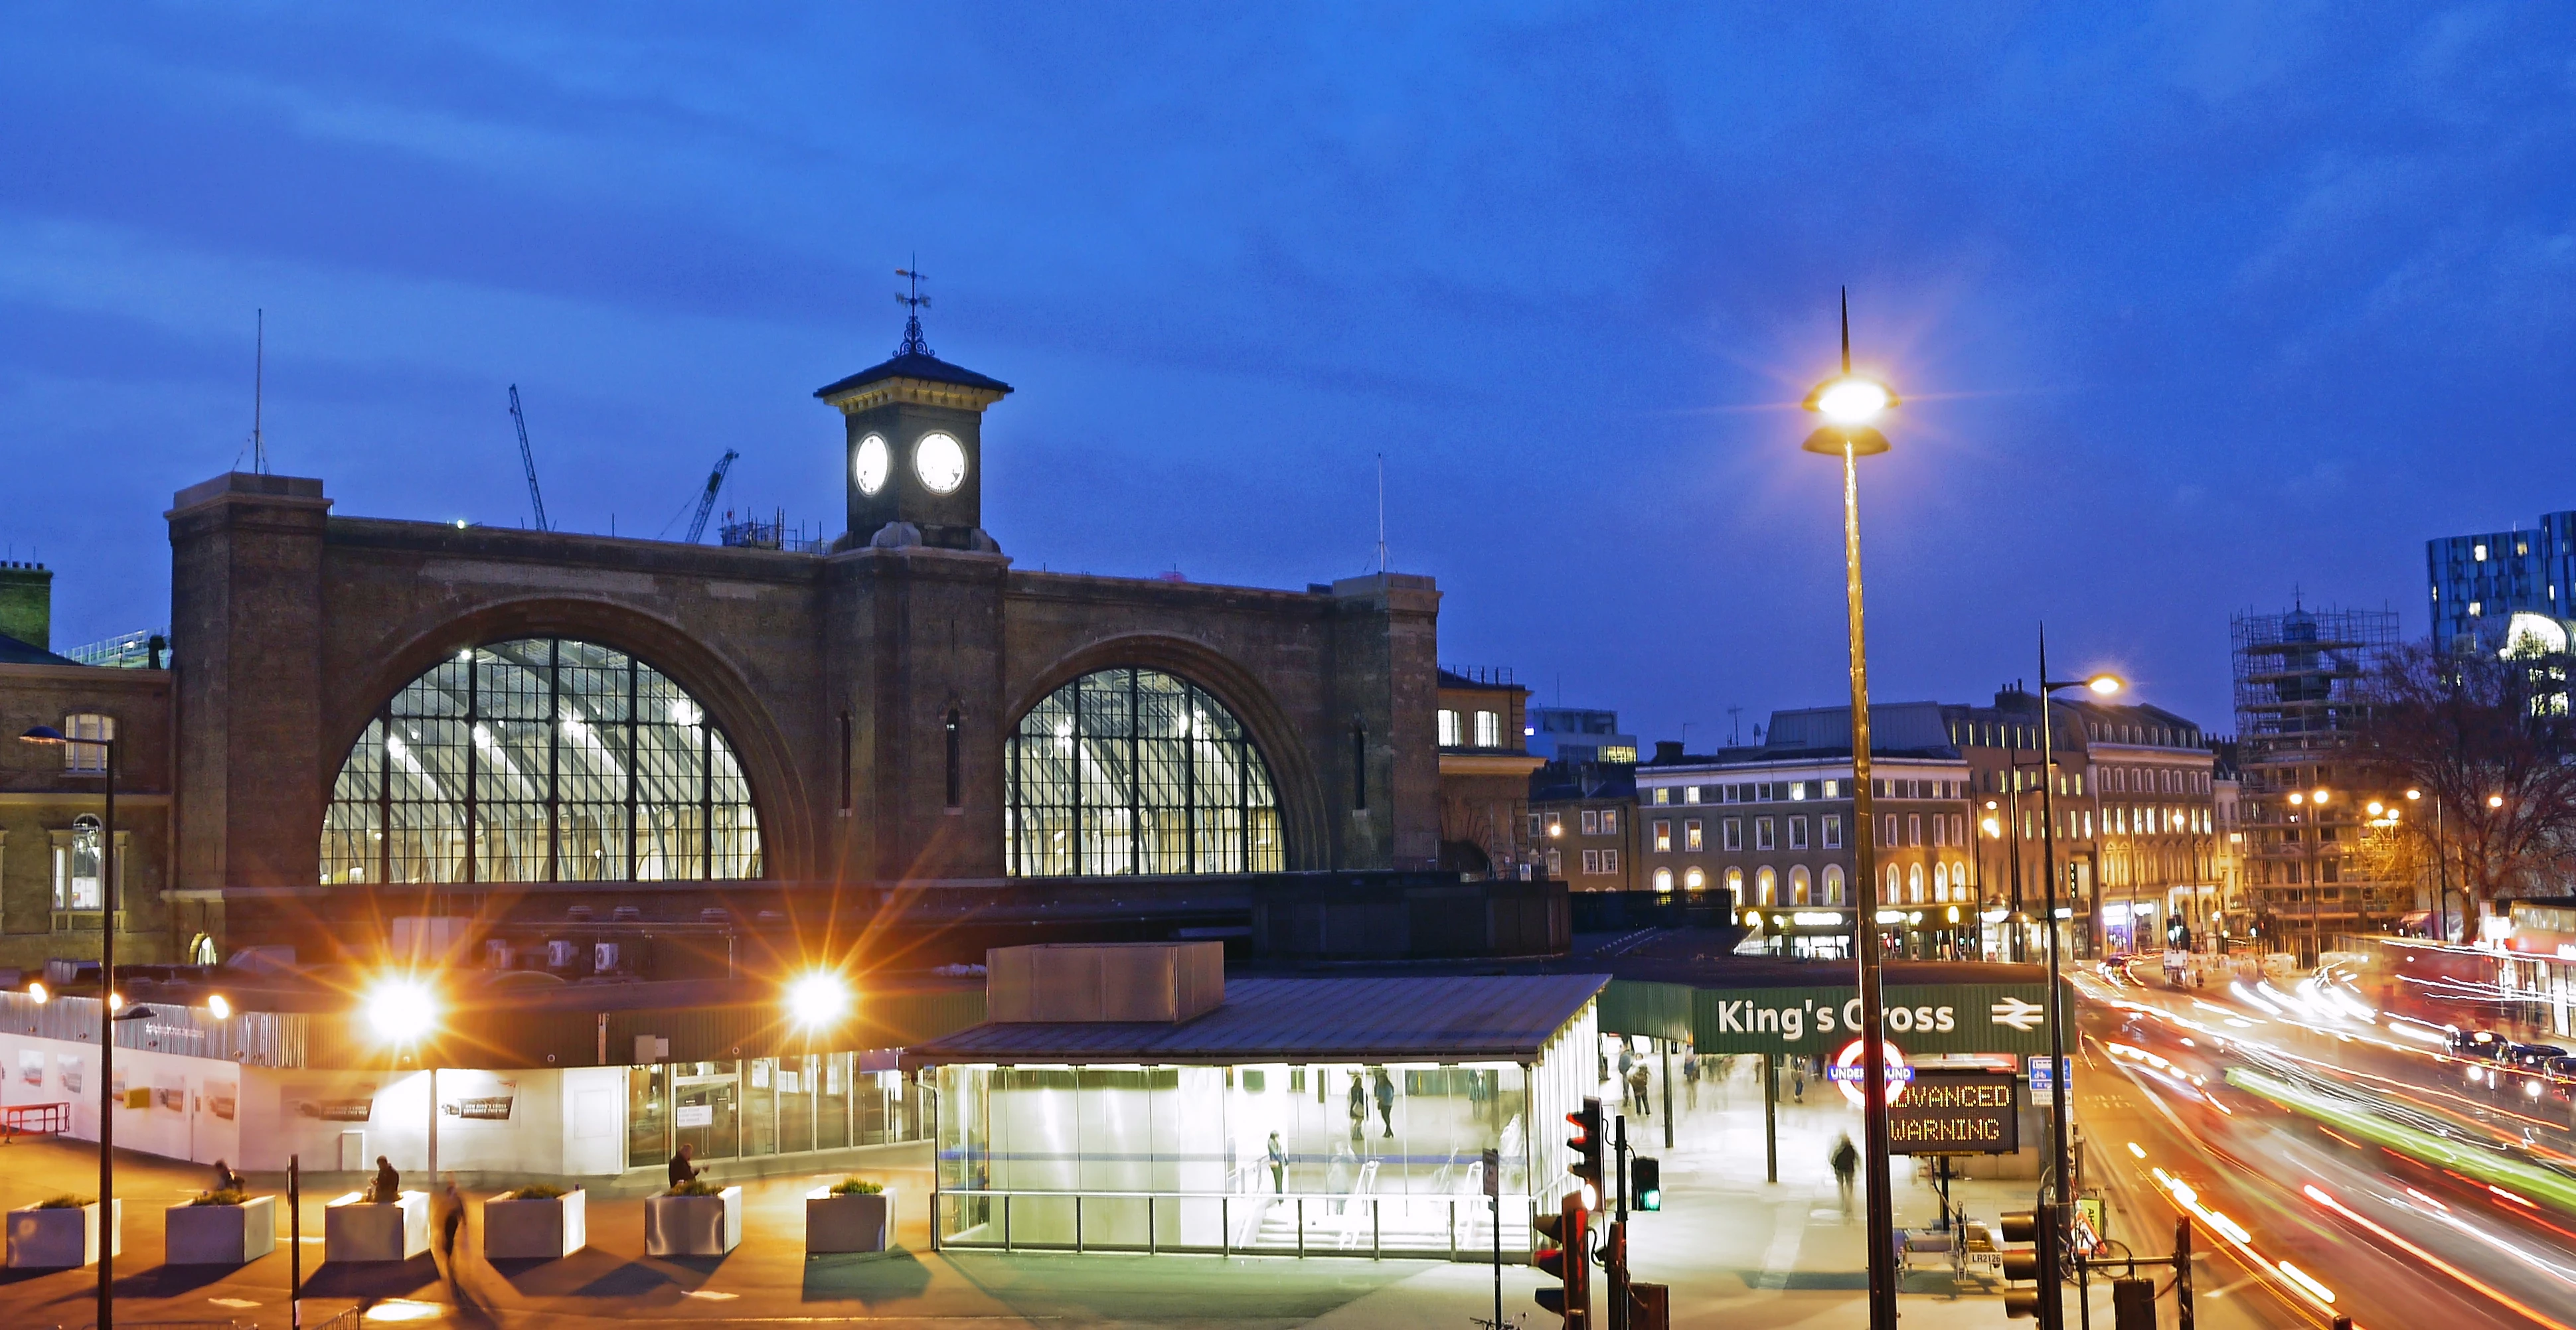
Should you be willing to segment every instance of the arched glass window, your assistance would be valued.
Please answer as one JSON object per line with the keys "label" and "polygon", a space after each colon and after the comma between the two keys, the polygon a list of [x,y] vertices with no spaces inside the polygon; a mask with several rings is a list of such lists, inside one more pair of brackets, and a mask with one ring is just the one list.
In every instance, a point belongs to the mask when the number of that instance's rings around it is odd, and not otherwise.
{"label": "arched glass window", "polygon": [[1845,903],[1844,893],[1845,881],[1844,872],[1840,865],[1828,864],[1822,874],[1824,904],[1838,906]]}
{"label": "arched glass window", "polygon": [[1949,872],[1947,864],[1937,864],[1933,871],[1934,901],[1939,902],[1946,901],[1949,896]]}
{"label": "arched glass window", "polygon": [[1811,883],[1809,871],[1804,865],[1793,866],[1789,873],[1790,893],[1790,904],[1804,905],[1810,903],[1810,887]]}
{"label": "arched glass window", "polygon": [[1674,879],[1672,871],[1668,868],[1659,868],[1654,872],[1653,881],[1654,889],[1661,893],[1668,893],[1673,889]]}
{"label": "arched glass window", "polygon": [[570,639],[522,639],[473,648],[442,662],[396,693],[370,722],[339,770],[322,834],[322,878],[325,884],[743,879],[761,876],[762,853],[758,815],[730,743],[697,702],[660,671],[620,651]]}
{"label": "arched glass window", "polygon": [[1724,887],[1738,907],[1751,903],[1747,900],[1743,874],[1740,868],[1731,867],[1725,870]]}
{"label": "arched glass window", "polygon": [[1909,875],[1909,891],[1907,899],[1911,903],[1922,903],[1924,899],[1924,873],[1920,863],[1910,866]]}
{"label": "arched glass window", "polygon": [[1778,904],[1777,895],[1777,878],[1774,869],[1766,866],[1756,869],[1756,895],[1759,905],[1772,906]]}
{"label": "arched glass window", "polygon": [[60,838],[55,848],[54,909],[64,911],[84,910],[95,911],[103,908],[103,836],[101,820],[96,816],[84,813],[75,818],[70,836]]}
{"label": "arched glass window", "polygon": [[1266,763],[1237,718],[1203,688],[1160,671],[1122,668],[1088,674],[1057,689],[1032,707],[1006,742],[1005,871],[1014,876],[1081,876],[1127,874],[1208,874],[1282,870],[1285,857],[1275,787]]}
{"label": "arched glass window", "polygon": [[1706,882],[1705,872],[1701,868],[1694,866],[1686,870],[1683,878],[1685,889],[1696,892],[1703,889]]}

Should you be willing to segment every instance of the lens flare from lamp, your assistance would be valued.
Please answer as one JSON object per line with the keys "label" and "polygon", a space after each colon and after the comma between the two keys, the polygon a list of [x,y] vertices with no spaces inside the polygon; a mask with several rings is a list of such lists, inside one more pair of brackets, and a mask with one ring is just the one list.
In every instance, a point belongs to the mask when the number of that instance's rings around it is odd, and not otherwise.
{"label": "lens flare from lamp", "polygon": [[219,994],[209,996],[207,1007],[211,1015],[218,1020],[228,1019],[232,1014],[232,1008],[227,998]]}
{"label": "lens flare from lamp", "polygon": [[2086,681],[2086,687],[2096,695],[2107,696],[2119,693],[2124,688],[2124,682],[2117,677],[2109,674],[2099,674]]}
{"label": "lens flare from lamp", "polygon": [[34,1002],[41,1005],[49,1000],[50,994],[49,990],[44,983],[39,981],[28,984],[27,993]]}
{"label": "lens flare from lamp", "polygon": [[434,1025],[434,1002],[427,988],[416,980],[405,978],[390,978],[380,982],[368,995],[365,1004],[365,1013],[370,1026],[380,1040],[397,1043],[417,1039]]}
{"label": "lens flare from lamp", "polygon": [[2487,801],[2487,806],[2491,809],[2499,809],[2503,806],[2504,800],[2501,795],[2490,795]]}
{"label": "lens flare from lamp", "polygon": [[811,1028],[828,1026],[840,1019],[849,1006],[850,996],[846,982],[838,974],[818,972],[801,977],[790,985],[787,992],[787,1004],[790,1014],[798,1024]]}

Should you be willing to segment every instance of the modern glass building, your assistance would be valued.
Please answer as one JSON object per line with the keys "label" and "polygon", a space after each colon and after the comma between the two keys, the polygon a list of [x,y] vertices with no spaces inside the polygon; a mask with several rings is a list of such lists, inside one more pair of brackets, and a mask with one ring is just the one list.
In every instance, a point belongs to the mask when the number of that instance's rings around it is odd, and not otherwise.
{"label": "modern glass building", "polygon": [[[1497,1241],[1517,1261],[1529,1252],[1529,1215],[1570,1189],[1562,1123],[1597,1079],[1595,1003],[1606,976],[1263,978],[1233,980],[1216,1008],[1181,1022],[992,1022],[905,1050],[904,1067],[929,1070],[936,1087],[937,1163],[933,1242],[942,1247],[1086,1251],[1447,1255],[1491,1260]],[[1483,1190],[1490,1149],[1501,1190],[1499,1224]]]}

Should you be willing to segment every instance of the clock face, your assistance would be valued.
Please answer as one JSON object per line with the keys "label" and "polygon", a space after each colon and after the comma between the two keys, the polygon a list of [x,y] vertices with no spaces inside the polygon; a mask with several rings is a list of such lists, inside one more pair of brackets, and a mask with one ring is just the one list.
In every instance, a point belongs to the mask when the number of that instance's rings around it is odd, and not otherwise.
{"label": "clock face", "polygon": [[959,441],[946,432],[933,432],[923,436],[916,447],[914,463],[916,472],[924,486],[934,493],[944,495],[954,492],[964,480],[967,459]]}
{"label": "clock face", "polygon": [[873,496],[883,488],[889,473],[890,457],[887,442],[880,435],[870,434],[859,443],[854,460],[854,479],[862,494]]}

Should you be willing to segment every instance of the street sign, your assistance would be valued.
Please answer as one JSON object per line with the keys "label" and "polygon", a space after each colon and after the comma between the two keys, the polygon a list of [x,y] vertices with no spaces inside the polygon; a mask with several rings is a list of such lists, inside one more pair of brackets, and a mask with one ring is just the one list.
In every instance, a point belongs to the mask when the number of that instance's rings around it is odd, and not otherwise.
{"label": "street sign", "polygon": [[2054,1105],[2055,1078],[2051,1077],[2047,1058],[2043,1055],[2030,1057],[2027,1064],[2032,1104],[2045,1107]]}
{"label": "street sign", "polygon": [[1912,1079],[1891,1102],[1888,1111],[1888,1130],[1891,1153],[1920,1156],[2012,1153],[2018,1149],[2018,1118],[2014,1077],[1978,1071],[1917,1069]]}
{"label": "street sign", "polygon": [[[1850,986],[1714,989],[1613,980],[1601,1007],[1601,1029],[1622,1033],[1664,1033],[1672,1023],[1666,989],[1689,993],[1689,1035],[1700,1054],[1773,1053],[1828,1055],[1863,1032],[1857,990]],[[1883,1035],[1921,1054],[2030,1053],[2047,1050],[2045,984],[1890,985],[1885,990]],[[1653,1025],[1651,1030],[1627,1031],[1622,1024]]]}

